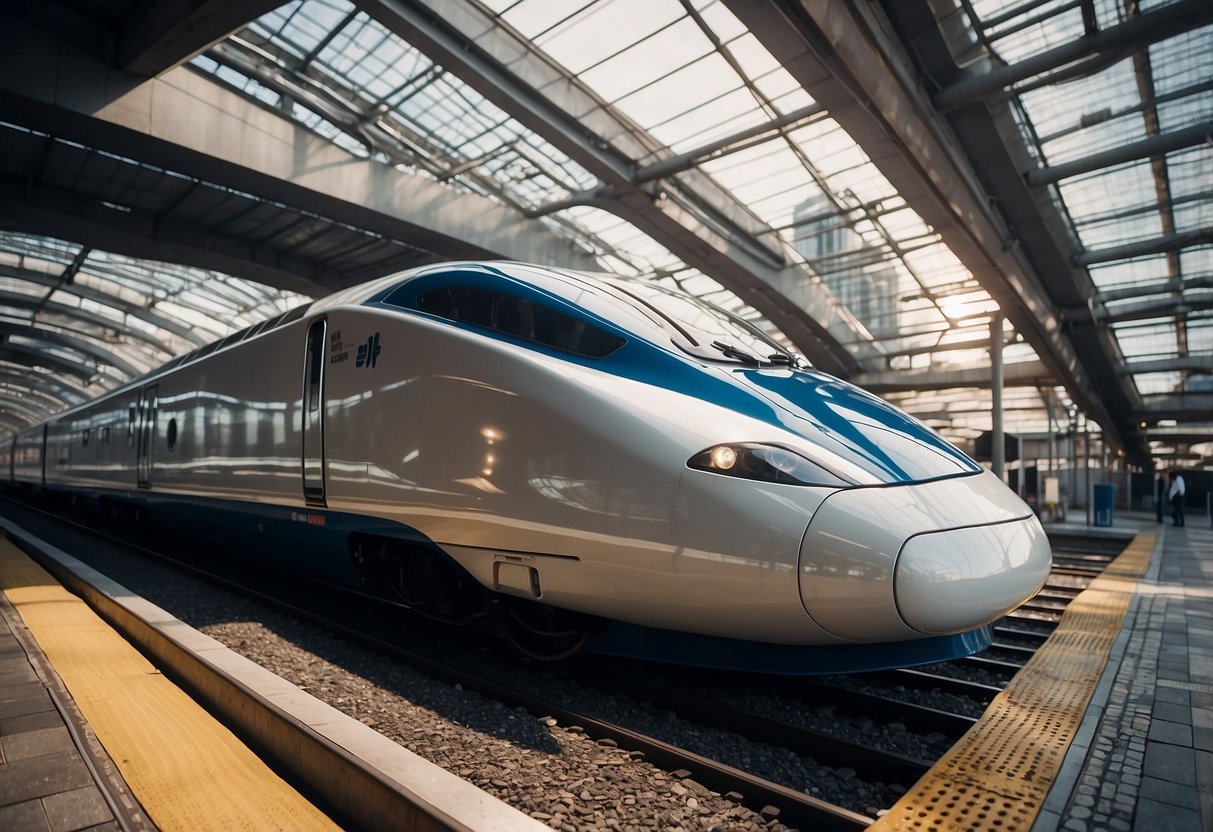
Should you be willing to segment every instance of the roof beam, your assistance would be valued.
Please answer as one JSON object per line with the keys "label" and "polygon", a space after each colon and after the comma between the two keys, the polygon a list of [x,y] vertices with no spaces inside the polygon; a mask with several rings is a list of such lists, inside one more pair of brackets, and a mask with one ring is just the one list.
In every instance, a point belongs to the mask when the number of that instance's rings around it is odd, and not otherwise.
{"label": "roof beam", "polygon": [[1063,179],[1133,161],[1162,155],[1189,147],[1208,143],[1213,135],[1213,121],[1207,121],[1179,130],[1147,138],[1140,141],[1060,164],[1040,168],[1026,172],[1025,177],[1029,185],[1037,187],[1058,182]]}
{"label": "roof beam", "polygon": [[[160,352],[169,352],[160,337],[137,328],[127,328],[119,321],[100,318],[96,315],[75,307],[55,302],[40,304],[39,299],[18,293],[0,290],[0,306],[6,306],[16,309],[28,310],[31,314],[36,310],[66,317],[70,319],[80,321],[88,325],[102,325],[120,332],[128,338],[140,340]],[[197,336],[193,336],[190,343],[200,343]]]}
{"label": "roof beam", "polygon": [[94,341],[40,326],[22,325],[0,321],[0,337],[7,339],[16,337],[42,341],[52,346],[59,347],[81,353],[90,357],[100,364],[108,365],[129,379],[142,374],[138,368],[118,355],[110,348],[103,348]]}
{"label": "roof beam", "polygon": [[1104,303],[1143,297],[1152,297],[1190,289],[1204,289],[1213,288],[1213,273],[1200,275],[1185,276],[1181,283],[1179,279],[1170,279],[1164,282],[1156,283],[1142,284],[1098,290],[1094,297],[1096,303]]}
{"label": "roof beam", "polygon": [[[57,408],[45,408],[31,404],[27,401],[14,399],[6,396],[3,408],[0,412],[0,418],[6,426],[11,426],[14,431],[22,429],[26,426],[35,424],[45,419],[54,412],[57,412]],[[0,383],[0,392],[6,393],[10,392]],[[9,437],[4,437],[4,443],[7,447]]]}
{"label": "roof beam", "polygon": [[1105,307],[1096,307],[1094,317],[1098,323],[1114,323],[1163,317],[1169,317],[1213,308],[1213,294],[1165,298],[1118,305],[1112,309]]}
{"label": "roof beam", "polygon": [[[37,285],[51,287],[51,292],[34,306],[35,315],[48,305],[50,296],[59,290],[116,310],[123,314],[143,321],[199,346],[205,345],[212,340],[209,336],[201,334],[171,318],[157,313],[149,307],[137,306],[105,292],[78,284],[62,285],[59,277],[53,276],[30,270],[6,265],[0,265],[0,274]],[[104,318],[94,316],[95,320],[102,321],[130,335],[134,335],[134,330],[124,327]],[[149,305],[156,300],[148,298]]]}
{"label": "roof beam", "polygon": [[1140,434],[1146,441],[1195,444],[1209,443],[1213,433],[1213,423],[1206,421],[1184,422],[1184,424],[1165,427],[1150,427],[1140,430]]}
{"label": "roof beam", "polygon": [[18,374],[9,369],[0,368],[0,386],[6,386],[54,396],[61,402],[64,408],[73,406],[89,399],[92,395],[86,387],[54,374],[22,372]]}
{"label": "roof beam", "polygon": [[23,365],[33,368],[41,367],[55,372],[72,376],[86,383],[97,374],[96,366],[82,362],[71,360],[55,354],[26,345],[9,343],[2,343],[0,347],[0,361]]}
{"label": "roof beam", "polygon": [[139,5],[120,31],[115,52],[115,67],[123,72],[145,77],[152,77],[188,60],[216,41],[281,4],[280,0],[150,0]]}
{"label": "roof beam", "polygon": [[[992,382],[990,367],[972,367],[960,369],[934,370],[893,370],[864,373],[854,379],[859,386],[876,393],[905,391],[939,390],[955,388],[969,388],[990,389]],[[1040,360],[1004,364],[1004,387],[1035,387],[1052,385],[1057,382],[1048,368]]]}
{"label": "roof beam", "polygon": [[1174,394],[1146,397],[1138,413],[1139,418],[1143,421],[1154,421],[1160,419],[1174,419],[1178,421],[1191,421],[1208,422],[1209,413],[1213,413],[1213,394],[1198,393],[1196,394]]}
{"label": "roof beam", "polygon": [[708,161],[714,160],[745,149],[753,145],[768,140],[772,133],[800,126],[814,117],[825,114],[825,108],[819,104],[813,104],[704,146],[669,157],[640,168],[634,173],[633,182],[644,183],[689,170]]}
{"label": "roof beam", "polygon": [[1094,34],[1085,35],[1016,63],[992,69],[970,68],[961,72],[957,79],[933,96],[936,107],[944,111],[977,101],[1002,91],[1018,82],[1100,53],[1112,50],[1138,49],[1213,21],[1213,6],[1205,0],[1181,0],[1151,13],[1136,16]]}
{"label": "roof beam", "polygon": [[1127,361],[1121,370],[1122,374],[1131,375],[1146,373],[1175,372],[1181,372],[1185,371],[1207,373],[1213,373],[1213,354],[1191,355],[1161,359],[1144,359]]}
{"label": "roof beam", "polygon": [[1168,235],[1117,246],[1086,250],[1074,256],[1073,261],[1075,265],[1086,266],[1181,250],[1213,242],[1213,228],[1204,228],[1191,231]]}
{"label": "roof beam", "polygon": [[42,379],[40,374],[35,375],[23,370],[18,374],[5,366],[0,366],[0,391],[6,394],[4,410],[10,401],[20,401],[47,414],[57,412],[65,407],[66,403],[62,395],[54,395],[42,386],[35,386],[33,379]]}

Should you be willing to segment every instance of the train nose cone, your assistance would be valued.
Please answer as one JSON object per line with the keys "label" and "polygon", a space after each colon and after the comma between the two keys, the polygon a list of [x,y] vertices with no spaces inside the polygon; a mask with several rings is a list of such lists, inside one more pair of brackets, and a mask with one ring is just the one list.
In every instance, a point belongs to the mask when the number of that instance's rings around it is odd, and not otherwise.
{"label": "train nose cone", "polygon": [[1035,593],[1048,576],[1051,558],[1048,541],[1040,524],[1034,516],[1019,521],[923,534],[908,539],[897,559],[894,574],[894,594],[898,611],[905,623],[919,632],[936,635],[961,632],[994,620],[1025,601]]}
{"label": "train nose cone", "polygon": [[839,637],[863,641],[886,641],[959,632],[979,627],[1023,602],[1043,584],[1050,567],[1050,552],[1044,533],[1029,507],[988,471],[975,475],[907,485],[842,490],[828,497],[810,521],[800,550],[799,581],[802,604],[817,625]]}

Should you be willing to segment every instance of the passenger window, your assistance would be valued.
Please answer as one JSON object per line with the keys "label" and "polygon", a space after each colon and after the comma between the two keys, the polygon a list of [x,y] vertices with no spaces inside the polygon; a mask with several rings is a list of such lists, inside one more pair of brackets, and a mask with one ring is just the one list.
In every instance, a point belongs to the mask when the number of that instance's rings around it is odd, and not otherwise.
{"label": "passenger window", "polygon": [[579,319],[542,304],[517,296],[476,287],[441,287],[422,294],[416,302],[419,309],[448,319],[475,325],[564,351],[593,358],[601,358],[611,354],[625,343],[624,339],[604,331]]}

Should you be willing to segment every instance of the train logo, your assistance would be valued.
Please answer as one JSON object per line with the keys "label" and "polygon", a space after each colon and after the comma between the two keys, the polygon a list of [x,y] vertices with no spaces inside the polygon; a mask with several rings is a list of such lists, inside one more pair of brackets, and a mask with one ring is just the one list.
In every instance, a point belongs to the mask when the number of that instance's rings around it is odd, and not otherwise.
{"label": "train logo", "polygon": [[359,345],[356,357],[356,367],[360,368],[365,367],[373,369],[376,365],[381,349],[379,342],[380,338],[380,333],[376,332],[368,338],[365,344]]}

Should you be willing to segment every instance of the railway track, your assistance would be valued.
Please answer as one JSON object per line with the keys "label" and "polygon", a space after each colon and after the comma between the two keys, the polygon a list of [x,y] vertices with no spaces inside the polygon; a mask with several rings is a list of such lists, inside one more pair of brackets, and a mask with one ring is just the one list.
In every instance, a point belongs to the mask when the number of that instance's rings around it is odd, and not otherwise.
{"label": "railway track", "polygon": [[[231,580],[192,560],[214,560],[212,552],[186,559],[168,558],[170,565],[292,614],[467,691],[472,689],[511,708],[521,708],[550,725],[558,725],[618,748],[665,770],[689,791],[706,788],[759,813],[763,818],[796,827],[820,829],[860,829],[869,824],[878,806],[842,807],[627,726],[580,710],[563,708],[558,702],[452,665],[388,639],[368,635],[360,625],[348,625],[336,614],[316,610],[315,597],[276,570],[265,582],[278,587],[273,593],[253,589],[247,576]],[[825,709],[832,717],[845,701],[848,710],[862,713],[868,728],[895,725],[904,731],[946,740],[939,753],[971,726],[980,712],[1043,641],[1068,601],[1080,590],[1069,576],[1069,585],[1053,585],[1024,613],[1004,619],[995,630],[995,645],[983,655],[946,665],[862,676],[866,689],[825,680],[771,680],[781,695],[809,709]],[[583,684],[598,684],[609,695],[677,713],[680,720],[703,725],[705,730],[729,732],[829,766],[849,778],[894,785],[895,791],[907,789],[932,763],[930,755],[895,752],[723,703],[725,696],[697,693],[687,684],[671,684],[659,675],[627,668],[574,667],[566,671]],[[975,702],[974,709],[940,708],[897,699],[897,690],[929,690]],[[304,595],[293,601],[282,597],[286,588]],[[142,554],[164,561],[162,554],[146,548]],[[238,558],[241,570],[251,568],[247,561]],[[130,549],[127,539],[116,543]]]}
{"label": "railway track", "polygon": [[[232,579],[214,568],[215,552],[204,556],[195,551],[189,559],[169,557],[142,542],[134,545],[129,539],[115,537],[92,527],[43,512],[45,522],[69,525],[77,532],[167,565],[252,600],[314,624],[345,639],[428,674],[459,690],[475,691],[512,709],[523,709],[552,726],[561,725],[612,747],[627,749],[637,760],[646,760],[680,781],[686,781],[688,790],[706,787],[759,814],[763,819],[798,828],[832,830],[859,830],[871,824],[871,817],[733,767],[621,725],[564,707],[551,701],[408,648],[394,640],[374,636],[316,609],[314,597],[290,600],[284,595],[302,590],[305,580],[240,559],[241,577]],[[272,593],[254,588],[248,572],[266,572],[258,582],[273,583],[278,590]],[[210,567],[197,563],[199,559],[213,562]],[[363,597],[358,600],[364,604],[375,600]],[[23,504],[25,511],[39,511]]]}

